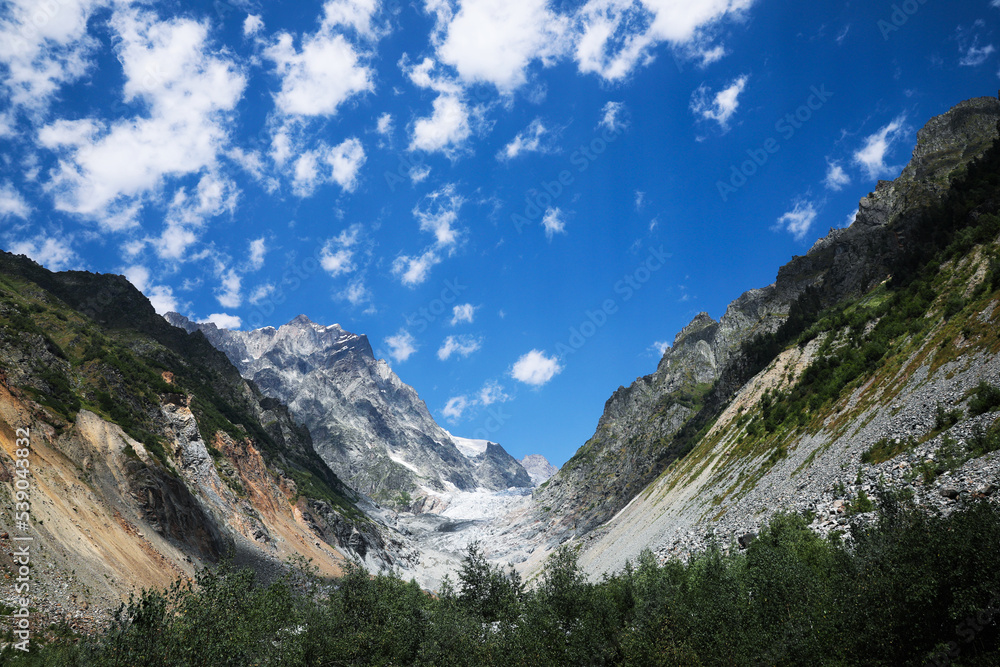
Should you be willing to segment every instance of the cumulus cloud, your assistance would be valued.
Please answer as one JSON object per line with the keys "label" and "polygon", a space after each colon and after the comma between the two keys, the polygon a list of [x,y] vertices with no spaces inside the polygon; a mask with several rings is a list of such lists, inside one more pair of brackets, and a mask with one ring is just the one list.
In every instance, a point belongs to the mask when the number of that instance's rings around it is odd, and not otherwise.
{"label": "cumulus cloud", "polygon": [[437,353],[439,359],[443,361],[448,360],[454,353],[462,357],[467,357],[480,349],[482,345],[482,340],[466,335],[460,336],[448,336]]}
{"label": "cumulus cloud", "polygon": [[776,229],[790,232],[796,240],[801,241],[809,231],[816,219],[818,214],[814,203],[804,199],[798,199],[794,204],[792,210],[786,213],[779,218],[776,224]]}
{"label": "cumulus cloud", "polygon": [[626,110],[624,103],[620,102],[609,101],[603,106],[601,114],[602,114],[599,126],[614,132],[624,129],[626,125],[624,118]]}
{"label": "cumulus cloud", "polygon": [[906,115],[898,117],[877,132],[866,138],[864,146],[854,153],[853,159],[855,163],[865,170],[870,179],[874,179],[890,175],[899,168],[886,165],[886,158],[893,145],[906,133]]}
{"label": "cumulus cloud", "polygon": [[367,287],[362,279],[359,278],[352,281],[347,287],[339,296],[341,300],[345,300],[353,306],[359,306],[371,302],[372,298],[371,292]]}
{"label": "cumulus cloud", "polygon": [[385,136],[389,136],[392,134],[394,127],[394,120],[392,114],[388,113],[383,113],[377,120],[376,132],[380,135]]}
{"label": "cumulus cloud", "polygon": [[123,269],[122,273],[135,287],[147,297],[158,314],[163,315],[169,312],[179,312],[179,304],[173,293],[172,287],[162,285],[157,285],[152,283],[150,270],[146,267],[141,265],[133,265]]}
{"label": "cumulus cloud", "polygon": [[264,264],[264,260],[267,250],[265,237],[250,241],[249,250],[248,262],[250,269],[255,271],[261,269]]}
{"label": "cumulus cloud", "polygon": [[0,77],[0,86],[6,92],[12,105],[38,111],[48,108],[62,86],[80,79],[90,70],[92,53],[100,46],[98,41],[87,34],[87,22],[100,10],[111,4],[111,0],[61,0],[57,3],[34,0],[10,0],[4,3],[4,16],[0,23],[0,61],[5,67],[4,77]]}
{"label": "cumulus cloud", "polygon": [[349,273],[355,269],[353,262],[354,248],[357,244],[360,231],[359,225],[354,225],[348,229],[344,230],[336,237],[327,241],[322,248],[320,255],[321,267],[333,277]]}
{"label": "cumulus cloud", "polygon": [[60,271],[75,268],[79,265],[79,258],[71,245],[73,239],[62,236],[41,234],[32,238],[15,241],[6,250],[16,255],[24,255],[52,271]]}
{"label": "cumulus cloud", "polygon": [[242,296],[241,292],[242,284],[242,278],[235,270],[231,269],[222,273],[220,288],[216,293],[216,297],[219,303],[225,308],[238,308],[242,303]]}
{"label": "cumulus cloud", "polygon": [[551,208],[546,210],[542,223],[547,238],[550,242],[555,234],[566,234],[564,217],[560,208]]}
{"label": "cumulus cloud", "polygon": [[242,321],[240,317],[222,313],[216,313],[198,321],[201,323],[211,323],[221,329],[236,330],[240,328]]}
{"label": "cumulus cloud", "polygon": [[625,78],[637,67],[648,64],[654,59],[653,49],[664,42],[676,47],[696,45],[698,51],[710,53],[712,58],[722,57],[705,45],[705,34],[725,18],[737,18],[753,5],[753,0],[710,0],[695,2],[688,0],[588,0],[577,12],[576,20],[580,26],[574,54],[580,70],[596,74],[609,81],[616,81]]}
{"label": "cumulus cloud", "polygon": [[555,357],[549,357],[542,351],[534,349],[521,356],[513,366],[511,374],[514,379],[537,388],[546,384],[564,369]]}
{"label": "cumulus cloud", "polygon": [[440,189],[427,195],[423,202],[413,209],[413,214],[420,224],[421,231],[434,233],[436,247],[444,249],[452,247],[458,242],[459,232],[454,226],[458,219],[458,213],[465,200],[458,194],[454,185],[446,185]]}
{"label": "cumulus cloud", "polygon": [[147,115],[118,119],[109,125],[97,120],[56,121],[39,133],[40,142],[60,155],[59,166],[48,185],[54,194],[58,209],[95,218],[107,228],[107,221],[158,190],[168,178],[214,170],[218,157],[230,141],[226,120],[242,96],[247,81],[232,60],[210,50],[207,24],[180,17],[161,22],[153,13],[129,8],[116,10],[109,23],[119,39],[117,51],[125,75],[124,102],[144,102]]}
{"label": "cumulus cloud", "polygon": [[494,379],[485,383],[478,393],[477,399],[479,404],[485,406],[489,406],[496,403],[502,403],[510,400],[510,396],[506,392],[503,386]]}
{"label": "cumulus cloud", "polygon": [[264,23],[262,19],[259,15],[253,15],[251,14],[246,17],[243,24],[243,34],[247,37],[253,36],[262,31],[264,27]]}
{"label": "cumulus cloud", "polygon": [[399,277],[404,286],[412,287],[424,283],[429,276],[431,269],[441,261],[440,257],[433,251],[429,251],[417,256],[401,255],[394,260],[391,273]]}
{"label": "cumulus cloud", "polygon": [[453,154],[460,149],[472,133],[469,112],[464,102],[457,95],[441,95],[434,100],[432,116],[418,119],[413,126],[410,150],[421,150],[427,152],[442,152]]}
{"label": "cumulus cloud", "polygon": [[348,192],[352,192],[356,186],[358,173],[367,159],[363,147],[357,138],[350,138],[336,146],[330,147],[323,143],[315,149],[304,151],[295,162],[293,172],[293,190],[298,197],[311,196],[320,185],[335,183]]}
{"label": "cumulus cloud", "polygon": [[662,357],[666,352],[672,346],[670,341],[657,341],[652,344],[650,348],[657,356]]}
{"label": "cumulus cloud", "polygon": [[275,292],[275,286],[271,283],[265,283],[255,288],[248,298],[249,302],[254,305],[258,305],[264,301]]}
{"label": "cumulus cloud", "polygon": [[503,161],[510,161],[525,153],[551,153],[554,149],[549,138],[553,135],[540,119],[535,119],[524,131],[520,133],[504,148],[497,155],[497,159]]}
{"label": "cumulus cloud", "polygon": [[462,395],[450,398],[442,410],[442,414],[451,422],[458,421],[471,404],[467,396]]}
{"label": "cumulus cloud", "polygon": [[389,353],[392,358],[398,362],[404,362],[415,353],[417,349],[414,337],[408,332],[402,329],[396,335],[386,338],[385,342],[389,349]]}
{"label": "cumulus cloud", "polygon": [[748,79],[748,75],[743,75],[735,80],[727,87],[713,95],[707,85],[703,84],[693,93],[690,108],[695,115],[707,120],[712,120],[718,123],[723,130],[728,130],[730,120],[738,108],[739,104],[739,97],[745,89]]}
{"label": "cumulus cloud", "polygon": [[829,189],[835,191],[841,191],[843,188],[851,183],[851,179],[839,162],[829,161],[828,168],[825,180],[825,186]]}
{"label": "cumulus cloud", "polygon": [[426,4],[436,18],[436,26],[432,38],[439,61],[454,67],[464,83],[488,83],[504,93],[512,92],[527,82],[529,64],[537,61],[545,65],[551,65],[571,47],[570,19],[550,11],[548,0],[520,0],[514,3],[507,0],[435,0]]}
{"label": "cumulus cloud", "polygon": [[273,63],[281,82],[281,89],[275,96],[275,102],[279,110],[286,115],[310,116],[334,116],[345,102],[358,95],[374,91],[373,72],[363,61],[363,57],[345,37],[334,30],[336,24],[327,24],[315,33],[301,36],[301,49],[296,48],[294,36],[286,32],[279,34],[274,42],[264,50],[264,56]]}
{"label": "cumulus cloud", "polygon": [[469,323],[473,323],[476,307],[469,303],[453,306],[453,317],[451,320],[451,325],[454,326],[462,322]]}
{"label": "cumulus cloud", "polygon": [[24,219],[27,219],[32,210],[31,207],[25,199],[10,182],[0,183],[0,219],[5,219],[12,216]]}

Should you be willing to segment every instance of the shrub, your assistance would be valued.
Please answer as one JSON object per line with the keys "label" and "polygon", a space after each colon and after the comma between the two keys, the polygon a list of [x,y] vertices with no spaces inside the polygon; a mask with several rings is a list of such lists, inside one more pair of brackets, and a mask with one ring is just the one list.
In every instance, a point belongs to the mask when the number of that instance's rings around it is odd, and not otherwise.
{"label": "shrub", "polygon": [[1000,408],[1000,389],[984,381],[983,380],[972,393],[972,397],[969,403],[970,416],[978,416],[990,412]]}

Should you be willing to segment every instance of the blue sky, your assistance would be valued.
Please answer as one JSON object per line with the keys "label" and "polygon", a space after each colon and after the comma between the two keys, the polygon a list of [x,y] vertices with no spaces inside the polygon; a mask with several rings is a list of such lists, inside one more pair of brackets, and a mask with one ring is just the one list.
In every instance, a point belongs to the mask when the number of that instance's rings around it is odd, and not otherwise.
{"label": "blue sky", "polygon": [[424,398],[435,417],[455,434],[497,440],[516,456],[540,452],[559,465],[591,436],[612,391],[655,369],[664,346],[701,310],[717,318],[740,292],[772,283],[779,266],[834,228],[850,224],[859,199],[906,164],[921,125],[966,98],[997,93],[1000,0],[810,3],[771,0],[423,0],[147,2],[123,0],[7,0],[0,9],[0,248],[29,255],[52,270],[81,269],[127,275],[158,307],[234,329],[281,325],[299,314],[369,336],[375,349]]}

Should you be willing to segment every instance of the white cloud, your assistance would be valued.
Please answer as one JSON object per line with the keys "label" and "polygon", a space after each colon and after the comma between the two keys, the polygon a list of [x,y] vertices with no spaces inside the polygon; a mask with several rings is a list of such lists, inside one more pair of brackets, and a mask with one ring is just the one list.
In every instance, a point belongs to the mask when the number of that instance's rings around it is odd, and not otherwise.
{"label": "white cloud", "polygon": [[355,268],[353,261],[354,253],[353,249],[357,243],[361,228],[357,224],[347,229],[342,231],[340,235],[327,241],[321,251],[320,260],[322,268],[333,277],[352,272]]}
{"label": "white cloud", "polygon": [[539,61],[544,65],[551,65],[571,47],[570,19],[550,12],[548,0],[429,0],[425,5],[436,17],[436,26],[432,39],[440,62],[453,66],[465,83],[490,83],[503,93],[511,93],[528,81],[527,69],[532,62]]}
{"label": "white cloud", "polygon": [[338,27],[342,27],[352,29],[362,37],[371,38],[376,37],[376,32],[372,25],[372,19],[378,8],[378,0],[328,0],[324,6],[323,28],[329,30]]}
{"label": "white cloud", "polygon": [[635,193],[635,207],[637,212],[641,211],[646,201],[646,194],[644,191],[640,191],[636,190]]}
{"label": "white cloud", "polygon": [[989,44],[982,47],[978,47],[978,37],[974,42],[965,52],[959,63],[961,66],[976,67],[985,63],[996,50],[995,45]]}
{"label": "white cloud", "polygon": [[547,238],[550,242],[555,234],[565,234],[565,223],[561,209],[557,208],[553,209],[551,208],[546,210],[542,223]]}
{"label": "white cloud", "polygon": [[735,113],[739,105],[739,96],[745,89],[748,79],[748,75],[743,75],[735,80],[726,88],[715,94],[709,99],[712,94],[707,85],[703,84],[693,93],[690,107],[693,113],[707,120],[714,120],[726,131],[729,126],[729,121]]}
{"label": "white cloud", "polygon": [[454,422],[460,419],[465,410],[469,408],[471,404],[466,396],[457,396],[449,399],[441,412],[449,421]]}
{"label": "white cloud", "polygon": [[795,239],[801,241],[809,231],[818,214],[814,203],[804,199],[800,199],[795,202],[792,210],[786,213],[779,218],[776,224],[776,229],[781,230],[785,230],[793,234]]}
{"label": "white cloud", "polygon": [[535,119],[525,130],[517,135],[505,148],[498,152],[497,159],[503,161],[509,161],[525,153],[549,153],[554,150],[550,141],[545,141],[546,137],[551,136],[551,132],[545,127],[541,119]]}
{"label": "white cloud", "polygon": [[32,210],[31,207],[25,199],[10,182],[0,183],[0,219],[5,219],[12,216],[27,219]]}
{"label": "white cloud", "polygon": [[503,386],[498,382],[494,380],[486,382],[479,392],[478,397],[478,403],[484,406],[489,406],[496,403],[501,403],[510,400],[510,396],[505,391]]}
{"label": "white cloud", "polygon": [[901,138],[906,130],[905,124],[906,118],[904,115],[897,118],[874,134],[866,138],[865,145],[854,154],[853,161],[865,170],[871,179],[876,179],[885,175],[891,175],[898,167],[888,166],[885,161],[888,153],[896,141]]}
{"label": "white cloud", "polygon": [[348,192],[352,192],[356,186],[358,173],[367,159],[359,139],[351,138],[332,148],[322,143],[317,149],[304,151],[295,162],[293,177],[293,190],[298,197],[308,197],[322,184],[335,183]]}
{"label": "white cloud", "polygon": [[854,224],[856,220],[859,213],[859,210],[856,209],[846,217],[844,224],[843,223],[842,228],[847,228]]}
{"label": "white cloud", "polygon": [[43,234],[13,243],[6,249],[14,255],[24,255],[52,271],[60,271],[77,267],[79,263],[79,258],[71,246],[72,238],[61,236],[49,236]]}
{"label": "white cloud", "polygon": [[671,343],[668,341],[657,341],[653,343],[650,349],[660,357],[661,357],[665,354],[667,350],[671,348]]}
{"label": "white cloud", "polygon": [[266,241],[264,237],[250,241],[249,248],[249,253],[248,262],[251,269],[255,271],[261,269],[264,264],[264,260],[267,250]]}
{"label": "white cloud", "polygon": [[389,353],[392,358],[398,362],[404,362],[415,353],[417,349],[414,337],[407,331],[401,329],[396,335],[386,338],[385,342],[389,349]]}
{"label": "white cloud", "polygon": [[372,294],[361,279],[356,279],[350,283],[344,292],[340,296],[343,300],[347,300],[352,306],[358,306],[371,302]]}
{"label": "white cloud", "polygon": [[394,120],[392,114],[388,113],[384,113],[378,118],[376,131],[379,135],[386,136],[390,136],[394,129]]}
{"label": "white cloud", "polygon": [[169,286],[151,284],[151,272],[143,265],[132,265],[122,270],[126,278],[141,292],[147,297],[158,314],[163,315],[169,312],[179,312],[178,302]]}
{"label": "white cloud", "polygon": [[431,117],[418,119],[413,126],[410,150],[421,150],[427,152],[443,152],[447,154],[453,154],[461,149],[464,143],[472,134],[469,112],[466,106],[458,96],[442,94],[433,101],[433,111]]}
{"label": "white cloud", "polygon": [[393,275],[399,276],[403,285],[411,287],[421,284],[428,278],[431,269],[442,261],[434,251],[430,250],[418,256],[399,256],[393,261],[392,271]]}
{"label": "white cloud", "polygon": [[454,326],[462,322],[473,323],[476,307],[469,303],[453,306],[453,317],[451,321],[451,325]]}
{"label": "white cloud", "polygon": [[604,106],[602,110],[602,117],[599,126],[607,129],[610,131],[618,131],[625,128],[626,124],[622,119],[625,113],[625,103],[609,101]]}
{"label": "white cloud", "polygon": [[201,323],[210,323],[215,324],[219,329],[238,330],[243,322],[240,317],[222,313],[210,314],[207,318],[198,321]]}
{"label": "white cloud", "polygon": [[[148,239],[154,246],[158,256],[164,259],[185,260],[189,247],[198,241],[198,231],[207,219],[227,213],[231,214],[235,212],[239,194],[234,181],[207,174],[200,179],[196,191],[189,195],[186,188],[179,188],[168,206],[166,217],[166,226],[158,239]],[[124,228],[130,224],[136,224],[135,219],[138,213],[137,207],[132,208],[117,222],[102,221],[102,225],[108,228]]]}
{"label": "white cloud", "polygon": [[533,349],[519,358],[511,370],[511,374],[516,380],[535,387],[542,387],[564,369],[555,357],[549,357],[542,351]]}
{"label": "white cloud", "polygon": [[273,294],[275,290],[275,286],[269,282],[256,287],[249,297],[249,302],[254,305],[258,305]]}
{"label": "white cloud", "polygon": [[436,248],[448,248],[458,244],[459,230],[453,228],[458,219],[458,213],[465,200],[456,191],[455,185],[447,185],[428,195],[422,203],[423,207],[419,205],[413,209],[413,214],[419,222],[421,231],[434,233]]}
{"label": "white cloud", "polygon": [[463,357],[467,357],[480,349],[482,345],[482,341],[471,336],[464,335],[460,336],[448,336],[437,353],[439,359],[443,361],[449,359],[453,354],[457,354]]}
{"label": "white cloud", "polygon": [[[638,66],[646,65],[653,60],[652,49],[666,41],[675,47],[703,43],[705,34],[724,18],[737,18],[752,5],[754,0],[702,0],[695,2],[688,0],[589,0],[578,11],[576,17],[580,31],[575,50],[575,58],[581,71],[596,74],[609,81],[624,79]],[[712,52],[709,48],[703,46],[697,50]]]}
{"label": "white cloud", "polygon": [[246,17],[243,24],[243,33],[245,37],[254,36],[264,29],[264,23],[262,19],[259,15],[253,15],[251,14]]}
{"label": "white cloud", "polygon": [[281,90],[274,96],[277,107],[284,115],[311,116],[334,116],[342,104],[354,97],[374,90],[373,71],[362,62],[363,57],[343,35],[335,33],[332,25],[301,38],[301,50],[296,49],[294,37],[288,33],[280,33],[275,41],[264,50],[265,57],[273,62],[281,81]]}
{"label": "white cloud", "polygon": [[0,85],[6,92],[12,105],[37,110],[45,109],[53,100],[63,85],[81,79],[91,68],[90,56],[101,44],[87,34],[87,24],[97,11],[111,4],[109,0],[59,0],[55,2],[40,2],[36,0],[11,0],[4,3],[4,14],[0,22],[0,62],[4,67],[4,76],[0,78]]}
{"label": "white cloud", "polygon": [[230,269],[221,276],[221,283],[220,290],[216,293],[216,297],[219,303],[225,308],[238,308],[242,303],[242,297],[241,293],[242,279],[234,270]]}
{"label": "white cloud", "polygon": [[829,161],[827,173],[825,180],[825,186],[829,189],[835,191],[841,191],[843,188],[851,183],[851,179],[839,162]]}
{"label": "white cloud", "polygon": [[180,17],[160,22],[152,13],[123,8],[113,13],[110,23],[119,40],[117,52],[124,71],[124,102],[144,102],[147,115],[118,119],[108,126],[97,120],[57,121],[40,132],[40,141],[57,152],[61,159],[49,185],[54,193],[58,209],[95,218],[106,230],[108,216],[136,207],[149,193],[155,193],[168,178],[214,170],[217,158],[229,142],[228,117],[242,96],[247,81],[234,62],[210,51],[207,24]]}

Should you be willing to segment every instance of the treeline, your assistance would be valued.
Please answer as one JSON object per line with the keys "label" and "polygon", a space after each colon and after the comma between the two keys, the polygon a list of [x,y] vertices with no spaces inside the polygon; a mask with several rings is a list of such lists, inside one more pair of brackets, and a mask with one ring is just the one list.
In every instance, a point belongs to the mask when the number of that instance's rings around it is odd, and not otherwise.
{"label": "treeline", "polygon": [[927,514],[896,498],[882,499],[874,524],[851,527],[851,539],[822,539],[808,530],[806,517],[778,514],[746,550],[712,548],[685,563],[674,560],[662,565],[649,553],[620,573],[592,583],[585,578],[571,549],[555,553],[535,586],[527,587],[515,574],[488,563],[478,547],[471,547],[455,579],[433,596],[394,576],[371,576],[355,566],[333,583],[297,577],[259,586],[252,572],[224,567],[199,573],[195,586],[146,593],[119,611],[111,628],[102,636],[55,640],[23,656],[10,649],[0,655],[0,662],[16,665],[181,666],[328,665],[893,665],[1000,665],[997,622],[1000,612],[1000,509],[982,500],[948,517]]}

